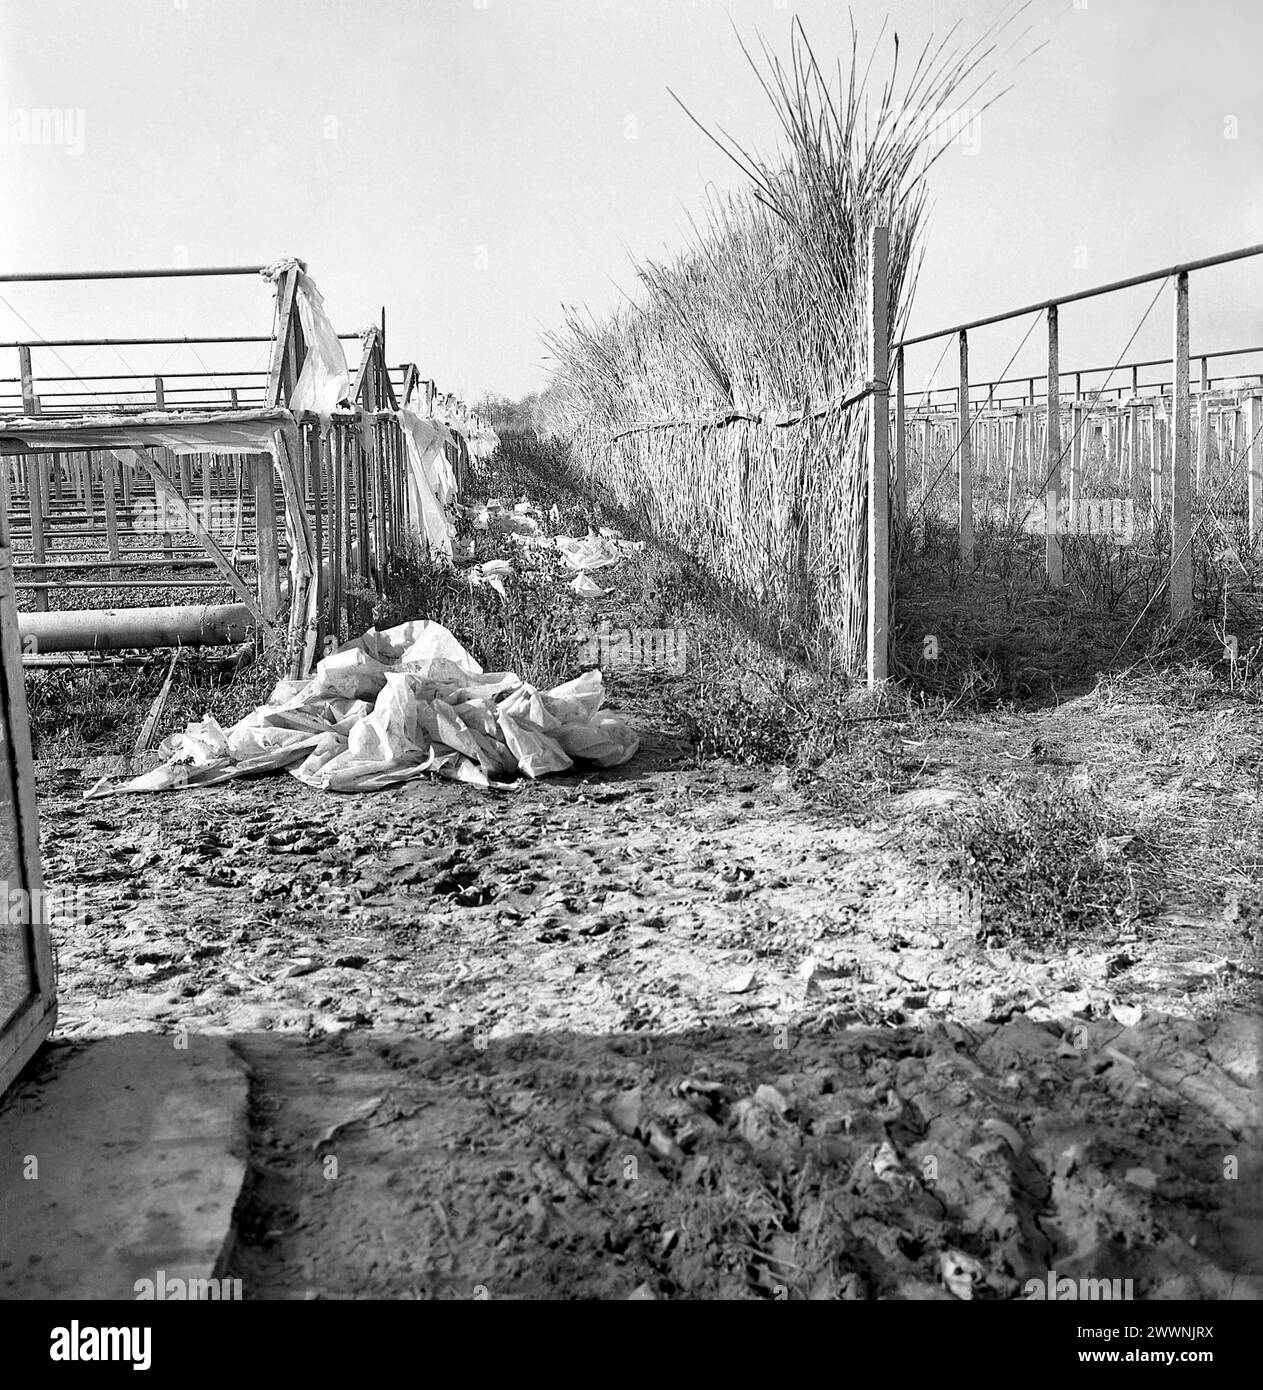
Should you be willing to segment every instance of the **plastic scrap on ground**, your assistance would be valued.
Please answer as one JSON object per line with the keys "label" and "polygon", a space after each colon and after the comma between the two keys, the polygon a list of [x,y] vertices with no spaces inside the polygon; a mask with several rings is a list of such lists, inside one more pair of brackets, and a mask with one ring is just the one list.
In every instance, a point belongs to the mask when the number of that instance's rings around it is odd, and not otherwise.
{"label": "plastic scrap on ground", "polygon": [[[624,540],[616,530],[602,528],[600,532],[589,530],[587,537],[549,536],[542,532],[540,511],[527,501],[507,505],[502,499],[490,499],[486,504],[466,509],[474,529],[504,534],[516,544],[528,550],[549,549],[557,553],[565,566],[577,576],[568,586],[580,596],[592,600],[602,597],[608,592],[588,576],[589,572],[616,566],[627,554],[644,551],[645,543]],[[502,577],[514,571],[511,561],[487,561],[466,572],[465,579],[472,586],[488,583],[503,595]],[[561,518],[554,505],[548,519],[555,525]]]}
{"label": "plastic scrap on ground", "polygon": [[594,599],[604,596],[607,591],[590,578],[586,573],[579,573],[568,587],[584,598]]}
{"label": "plastic scrap on ground", "polygon": [[493,559],[475,565],[465,571],[462,577],[471,588],[486,585],[494,590],[503,598],[507,598],[503,581],[504,577],[513,573],[512,563],[506,559]]}
{"label": "plastic scrap on ground", "polygon": [[593,669],[552,690],[540,691],[513,673],[486,673],[444,626],[431,621],[414,621],[380,632],[374,629],[321,660],[312,678],[280,681],[268,702],[225,731],[211,715],[166,738],[158,751],[167,760],[158,768],[119,785],[102,778],[86,796],[181,789],[284,769],[315,789],[351,792],[381,789],[429,773],[486,787],[503,785],[520,775],[534,778],[570,768],[577,760],[608,768],[628,761],[637,750],[639,738],[623,721],[600,709],[605,694],[600,672]]}

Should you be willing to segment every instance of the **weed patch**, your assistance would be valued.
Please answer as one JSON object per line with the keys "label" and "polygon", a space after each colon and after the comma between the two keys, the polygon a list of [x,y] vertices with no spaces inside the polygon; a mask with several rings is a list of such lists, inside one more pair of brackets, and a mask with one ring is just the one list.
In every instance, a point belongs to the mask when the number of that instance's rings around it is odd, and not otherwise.
{"label": "weed patch", "polygon": [[1105,807],[1099,794],[1055,782],[1021,779],[999,785],[975,813],[936,832],[946,874],[981,906],[980,936],[1023,941],[1040,946],[1060,946],[1077,939],[1100,938],[1134,926],[1146,915],[1151,906],[1126,852],[1131,837],[1121,818]]}

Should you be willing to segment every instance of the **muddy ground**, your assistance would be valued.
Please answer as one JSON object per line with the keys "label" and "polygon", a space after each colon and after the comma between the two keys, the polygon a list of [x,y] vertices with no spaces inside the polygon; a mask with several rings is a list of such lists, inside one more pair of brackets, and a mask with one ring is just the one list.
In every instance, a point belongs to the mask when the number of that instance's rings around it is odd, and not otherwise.
{"label": "muddy ground", "polygon": [[[986,770],[1040,758],[1054,778],[1081,779],[1146,711],[1085,703],[938,727],[909,748],[896,729],[875,731],[910,769],[893,792],[856,810],[828,780],[718,764],[699,768],[661,708],[623,710],[645,735],[641,754],[615,772],[553,778],[499,794],[443,782],[366,796],[319,795],[286,775],[192,792],[83,803],[102,761],[40,763],[43,848],[49,881],[84,884],[88,920],[58,929],[60,1036],[68,1045],[131,1030],[229,1034],[253,1073],[250,1174],[229,1269],[252,1298],[602,1297],[1011,1298],[1045,1275],[1134,1278],[1137,1298],[1253,1298],[1263,1293],[1259,1248],[1257,922],[1217,888],[1167,895],[1150,917],[1088,942],[1037,944],[989,935],[926,850],[938,824],[986,794]],[[1120,777],[1159,797],[1169,777],[1137,756]],[[1258,747],[1258,716],[1226,715],[1246,748]]]}

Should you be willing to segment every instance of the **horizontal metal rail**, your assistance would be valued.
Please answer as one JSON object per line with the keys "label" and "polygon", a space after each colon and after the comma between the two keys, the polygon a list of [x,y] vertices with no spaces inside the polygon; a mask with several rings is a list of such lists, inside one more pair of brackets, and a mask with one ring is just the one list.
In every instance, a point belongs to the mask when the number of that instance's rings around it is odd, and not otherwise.
{"label": "horizontal metal rail", "polygon": [[[210,559],[162,558],[151,559],[93,558],[88,560],[47,559],[36,562],[31,561],[15,562],[10,566],[14,572],[57,570],[76,571],[109,568],[135,569],[140,568],[166,568],[175,569],[196,568],[209,569],[214,567]],[[242,555],[238,564],[245,565],[254,563],[254,557]]]}
{"label": "horizontal metal rail", "polygon": [[169,580],[144,578],[135,580],[97,581],[36,581],[14,580],[14,590],[56,591],[61,590],[94,590],[140,588],[146,589],[169,588],[231,590],[233,585],[221,576],[218,580],[177,579]]}
{"label": "horizontal metal rail", "polygon": [[936,340],[943,337],[999,323],[1122,290],[1253,257],[1263,255],[1263,243],[1253,246],[1171,266],[1088,289],[1073,292],[931,332],[908,337],[891,347],[893,351]]}
{"label": "horizontal metal rail", "polygon": [[[66,376],[40,375],[40,383],[86,382],[91,381],[127,381],[134,380],[152,382],[156,376],[165,381],[175,379],[208,379],[254,377],[267,378],[269,374],[266,369],[233,370],[232,369],[176,372],[163,371],[153,372],[123,372]],[[0,385],[20,385],[20,378],[0,378]]]}
{"label": "horizontal metal rail", "polygon": [[260,274],[266,268],[265,264],[245,266],[232,266],[55,272],[33,272],[13,274],[0,274],[0,282],[9,283],[57,282],[100,280],[123,280],[157,278],[180,278],[222,276],[251,276]]}
{"label": "horizontal metal rail", "polygon": [[[190,344],[194,345],[215,344],[261,344],[274,342],[274,335],[227,335],[188,337],[148,337],[68,339],[57,340],[49,339],[17,340],[0,342],[0,348],[38,348],[170,345]],[[361,336],[359,332],[336,334],[339,340],[357,340]]]}
{"label": "horizontal metal rail", "polygon": [[[1077,378],[1106,373],[1137,372],[1142,369],[1157,367],[1171,367],[1171,358],[1162,358],[1120,362],[1109,366],[1059,369],[1059,379]],[[970,392],[992,391],[996,387],[1025,384],[1030,387],[1037,383],[1046,383],[1046,372],[1029,372],[992,380],[970,383]],[[1263,345],[1233,349],[1224,349],[1208,352],[1190,354],[1190,361],[1205,363],[1216,359],[1263,354]],[[950,394],[954,400],[957,389],[956,385],[917,390],[913,388],[907,392],[909,399],[939,394]],[[1226,377],[1207,378],[1208,386],[1215,382],[1263,375],[1263,364],[1258,371],[1245,370]],[[1172,385],[1170,380],[1137,383],[1140,387],[1151,389]],[[1102,388],[1110,392],[1130,390],[1126,383]],[[1006,400],[1025,399],[1009,395]]]}
{"label": "horizontal metal rail", "polygon": [[[1129,396],[1136,405],[1145,406],[1149,401],[1169,399],[1174,383],[1169,380],[1141,383],[1135,395],[1129,383],[1084,391],[1080,396],[1062,391],[1061,396],[1063,408],[1076,403],[1086,408],[1090,403],[1093,409],[1127,408]],[[1263,371],[1244,374],[1246,384],[1238,388],[1228,388],[1215,384],[1241,379],[1237,377],[1210,378],[1205,390],[1195,389],[1190,393],[1194,402],[1210,397],[1258,395],[1263,388]],[[981,397],[988,383],[970,383],[970,403],[987,409],[1004,407],[1016,409],[1033,404],[1043,406],[1045,398],[1042,392],[1033,401],[1029,392]],[[956,412],[958,387],[952,386],[910,393],[905,407],[909,412],[945,409]],[[1037,376],[1036,381],[1043,382],[1045,378]]]}

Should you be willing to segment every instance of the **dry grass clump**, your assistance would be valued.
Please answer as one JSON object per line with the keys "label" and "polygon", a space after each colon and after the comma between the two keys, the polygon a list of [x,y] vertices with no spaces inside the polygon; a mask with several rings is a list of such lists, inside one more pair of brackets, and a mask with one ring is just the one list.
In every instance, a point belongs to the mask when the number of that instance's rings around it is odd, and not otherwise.
{"label": "dry grass clump", "polygon": [[1083,938],[1105,939],[1152,912],[1153,906],[1126,855],[1115,850],[1133,839],[1133,828],[1104,799],[1099,789],[1084,789],[1059,780],[1018,776],[995,788],[972,815],[937,833],[941,848],[946,848],[945,872],[972,892],[980,907],[979,935],[1055,946]]}
{"label": "dry grass clump", "polygon": [[870,71],[853,40],[849,69],[827,75],[796,24],[787,65],[763,48],[763,64],[752,63],[779,119],[786,148],[770,160],[718,139],[748,182],[708,203],[686,249],[669,260],[639,265],[643,296],[599,322],[569,311],[564,332],[548,339],[559,366],[545,402],[551,426],[573,442],[580,466],[627,507],[643,514],[656,534],[690,552],[711,574],[812,649],[814,659],[851,676],[860,669],[866,628],[866,400],[842,407],[870,375],[867,340],[869,236],[875,225],[890,228],[889,329],[893,335],[907,316],[919,259],[928,167],[944,147],[930,138],[937,122],[975,95],[979,70],[993,50],[994,32],[968,50],[927,46],[904,80],[896,41],[889,75],[876,96],[870,95]]}

